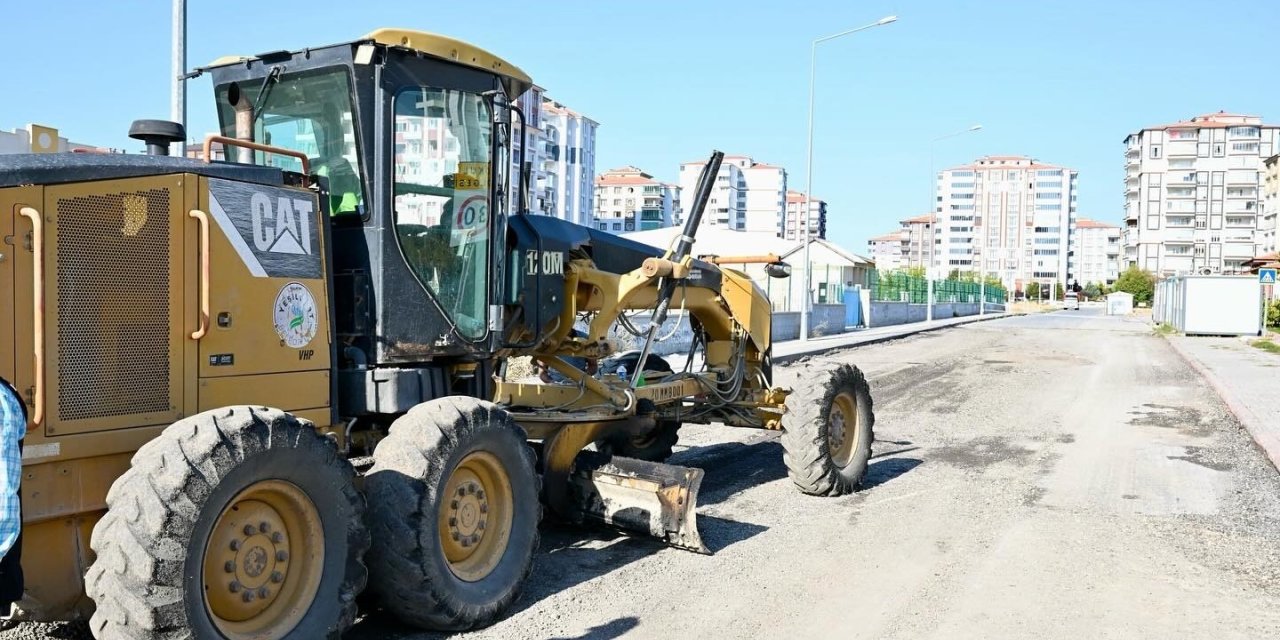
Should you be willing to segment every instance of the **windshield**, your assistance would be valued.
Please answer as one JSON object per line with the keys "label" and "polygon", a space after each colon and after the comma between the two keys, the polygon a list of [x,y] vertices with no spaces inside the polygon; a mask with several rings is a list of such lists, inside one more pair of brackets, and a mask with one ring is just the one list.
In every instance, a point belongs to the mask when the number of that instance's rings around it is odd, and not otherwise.
{"label": "windshield", "polygon": [[[254,141],[303,152],[311,158],[312,173],[328,178],[330,193],[330,214],[335,215],[347,214],[364,215],[365,203],[355,136],[350,81],[346,69],[333,68],[280,76],[263,90],[261,79],[238,83],[242,95],[262,102],[255,105]],[[217,87],[217,100],[220,124],[223,135],[235,138],[235,113],[227,98],[229,84]],[[255,162],[298,172],[303,169],[298,158],[255,151]],[[236,149],[227,149],[226,159],[236,158]]]}
{"label": "windshield", "polygon": [[462,336],[474,339],[484,336],[488,281],[488,233],[492,128],[489,107],[482,95],[429,87],[415,87],[400,90],[394,98],[394,203],[396,230],[405,258],[421,283],[431,291],[453,320]]}

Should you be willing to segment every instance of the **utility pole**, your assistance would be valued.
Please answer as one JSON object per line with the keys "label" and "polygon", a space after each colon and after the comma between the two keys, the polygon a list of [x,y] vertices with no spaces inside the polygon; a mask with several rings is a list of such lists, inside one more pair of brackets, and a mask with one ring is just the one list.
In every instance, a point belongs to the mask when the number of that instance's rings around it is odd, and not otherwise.
{"label": "utility pole", "polygon": [[[186,0],[172,0],[172,50],[171,65],[172,69],[171,88],[171,101],[170,120],[182,124],[185,131],[186,123],[186,82],[185,75],[187,71],[186,50]],[[171,155],[186,157],[186,140],[175,144],[176,150],[171,150]]]}

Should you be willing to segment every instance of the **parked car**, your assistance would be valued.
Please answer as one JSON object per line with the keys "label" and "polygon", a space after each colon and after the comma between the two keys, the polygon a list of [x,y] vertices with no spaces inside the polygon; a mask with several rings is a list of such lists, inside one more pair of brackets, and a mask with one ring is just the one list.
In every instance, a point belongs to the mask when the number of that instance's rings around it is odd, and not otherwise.
{"label": "parked car", "polygon": [[1075,292],[1067,292],[1063,299],[1063,310],[1079,310],[1080,307],[1078,294]]}

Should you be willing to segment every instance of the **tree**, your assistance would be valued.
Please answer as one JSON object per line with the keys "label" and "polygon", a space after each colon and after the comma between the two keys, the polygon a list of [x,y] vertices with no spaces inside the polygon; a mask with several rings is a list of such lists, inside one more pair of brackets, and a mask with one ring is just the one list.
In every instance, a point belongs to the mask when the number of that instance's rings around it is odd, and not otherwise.
{"label": "tree", "polygon": [[1061,300],[1065,299],[1065,290],[1064,286],[1061,282],[1057,282],[1055,286],[1055,300]]}
{"label": "tree", "polygon": [[1087,298],[1092,299],[1097,298],[1103,295],[1102,286],[1095,282],[1088,282],[1084,288],[1084,293]]}
{"label": "tree", "polygon": [[1149,304],[1153,299],[1155,284],[1155,276],[1148,271],[1140,269],[1135,265],[1131,265],[1115,282],[1114,290],[1126,292],[1134,296],[1134,304]]}

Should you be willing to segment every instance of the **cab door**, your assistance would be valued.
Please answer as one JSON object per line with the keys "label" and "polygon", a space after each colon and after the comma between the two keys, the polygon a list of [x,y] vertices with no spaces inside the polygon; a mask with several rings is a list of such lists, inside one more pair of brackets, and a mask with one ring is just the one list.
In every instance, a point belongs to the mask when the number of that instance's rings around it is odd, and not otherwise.
{"label": "cab door", "polygon": [[[22,357],[18,353],[16,338],[19,324],[29,332],[32,319],[32,299],[34,288],[30,268],[32,262],[31,245],[32,221],[20,214],[20,208],[30,205],[36,207],[40,205],[40,187],[0,188],[0,377],[9,382],[21,394],[27,394],[33,364],[30,349],[24,350]],[[24,369],[19,380],[19,367]]]}

